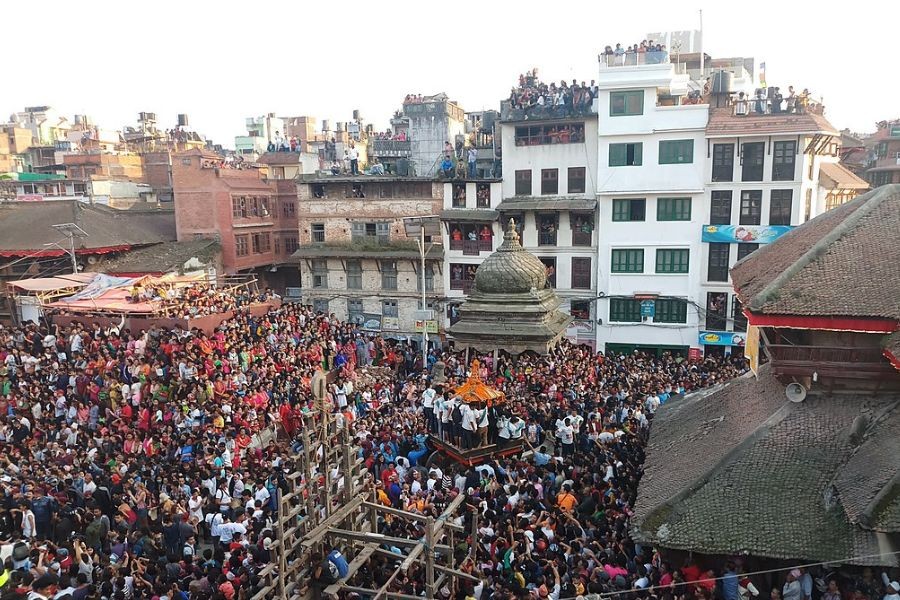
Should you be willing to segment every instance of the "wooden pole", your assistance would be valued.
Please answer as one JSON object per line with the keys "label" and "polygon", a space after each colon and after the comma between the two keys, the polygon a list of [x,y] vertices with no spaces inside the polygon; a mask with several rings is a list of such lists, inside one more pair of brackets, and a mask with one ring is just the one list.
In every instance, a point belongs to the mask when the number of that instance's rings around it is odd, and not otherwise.
{"label": "wooden pole", "polygon": [[426,522],[425,547],[426,557],[426,599],[431,600],[435,597],[434,580],[434,555],[435,557],[434,546],[435,542],[434,537],[434,527],[433,529],[434,517],[428,516]]}
{"label": "wooden pole", "polygon": [[278,512],[278,516],[276,520],[276,529],[277,539],[281,542],[278,547],[278,558],[279,564],[277,588],[279,597],[286,597],[285,590],[285,580],[287,565],[287,558],[288,546],[287,542],[284,538],[285,526],[284,519],[287,512],[283,501],[281,489],[279,487],[276,492]]}

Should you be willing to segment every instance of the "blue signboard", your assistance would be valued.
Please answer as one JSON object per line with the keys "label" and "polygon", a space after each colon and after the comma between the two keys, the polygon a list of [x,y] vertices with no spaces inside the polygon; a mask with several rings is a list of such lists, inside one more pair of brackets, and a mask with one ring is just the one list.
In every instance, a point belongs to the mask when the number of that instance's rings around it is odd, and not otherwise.
{"label": "blue signboard", "polygon": [[763,226],[749,225],[704,225],[702,231],[702,242],[746,243],[769,244],[792,229],[792,226],[778,225]]}
{"label": "blue signboard", "polygon": [[729,346],[745,346],[746,334],[742,332],[705,331],[701,331],[699,335],[699,344],[704,345]]}
{"label": "blue signboard", "polygon": [[655,317],[655,300],[643,300],[641,303],[641,317]]}

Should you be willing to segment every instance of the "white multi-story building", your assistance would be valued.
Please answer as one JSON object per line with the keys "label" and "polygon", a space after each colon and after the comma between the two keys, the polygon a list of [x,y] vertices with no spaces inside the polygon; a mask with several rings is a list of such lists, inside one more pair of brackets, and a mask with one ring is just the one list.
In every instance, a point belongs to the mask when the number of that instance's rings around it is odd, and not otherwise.
{"label": "white multi-story building", "polygon": [[597,188],[597,118],[596,100],[590,105],[567,107],[535,107],[526,113],[520,109],[511,109],[507,103],[502,104],[500,128],[503,162],[502,201],[498,207],[503,228],[510,218],[515,218],[523,246],[538,257],[546,266],[549,282],[562,301],[561,309],[576,318],[566,335],[575,342],[594,346],[596,342],[596,322],[595,301],[597,290],[596,264],[597,256],[597,202],[594,194]]}
{"label": "white multi-story building", "polygon": [[728,271],[736,261],[799,224],[830,208],[825,201],[830,188],[860,183],[858,178],[838,164],[838,133],[821,114],[821,106],[813,104],[802,112],[784,112],[788,104],[765,100],[732,102],[734,91],[753,95],[753,59],[711,60],[701,67],[698,55],[682,55],[676,63],[664,55],[647,55],[634,60],[601,57],[597,104],[600,115],[597,190],[599,205],[598,346],[608,351],[641,350],[706,353],[741,352],[747,323],[732,291]]}
{"label": "white multi-story building", "polygon": [[685,352],[697,342],[701,244],[698,231],[705,217],[704,182],[705,156],[704,134],[710,106],[694,99],[701,88],[680,65],[669,62],[667,55],[661,53],[651,62],[601,62],[597,103],[600,120],[597,189],[600,239],[597,275],[599,296],[597,302],[598,346],[610,351],[629,351],[635,348]]}

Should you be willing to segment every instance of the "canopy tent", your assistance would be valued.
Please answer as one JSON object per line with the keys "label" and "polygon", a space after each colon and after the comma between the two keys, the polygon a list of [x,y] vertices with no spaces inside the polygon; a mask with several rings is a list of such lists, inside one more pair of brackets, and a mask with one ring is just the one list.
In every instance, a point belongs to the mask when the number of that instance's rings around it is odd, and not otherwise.
{"label": "canopy tent", "polygon": [[70,296],[48,304],[52,308],[61,308],[73,313],[102,312],[144,314],[156,314],[162,310],[163,302],[158,298],[133,301],[133,288],[166,288],[190,286],[205,279],[206,275],[180,276],[171,274],[160,277],[147,276],[138,278],[115,277],[104,274],[94,274],[93,279],[78,292]]}
{"label": "canopy tent", "polygon": [[14,290],[33,293],[37,294],[75,288],[82,288],[90,283],[96,275],[95,273],[75,273],[68,275],[61,275],[54,277],[25,279],[17,281],[8,282],[8,286]]}

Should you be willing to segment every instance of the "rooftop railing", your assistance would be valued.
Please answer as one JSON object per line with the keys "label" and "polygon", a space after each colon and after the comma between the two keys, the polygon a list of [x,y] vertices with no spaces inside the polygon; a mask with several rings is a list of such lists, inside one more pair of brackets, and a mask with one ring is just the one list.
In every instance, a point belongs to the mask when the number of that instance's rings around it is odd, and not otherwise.
{"label": "rooftop railing", "polygon": [[636,52],[617,54],[602,54],[598,56],[599,63],[601,68],[630,67],[635,66],[666,64],[670,63],[668,51],[647,51],[645,52]]}
{"label": "rooftop railing", "polygon": [[505,121],[532,120],[541,120],[577,118],[597,115],[593,103],[570,106],[562,105],[534,105],[520,108],[512,107],[509,101],[505,100],[501,104],[501,119]]}

